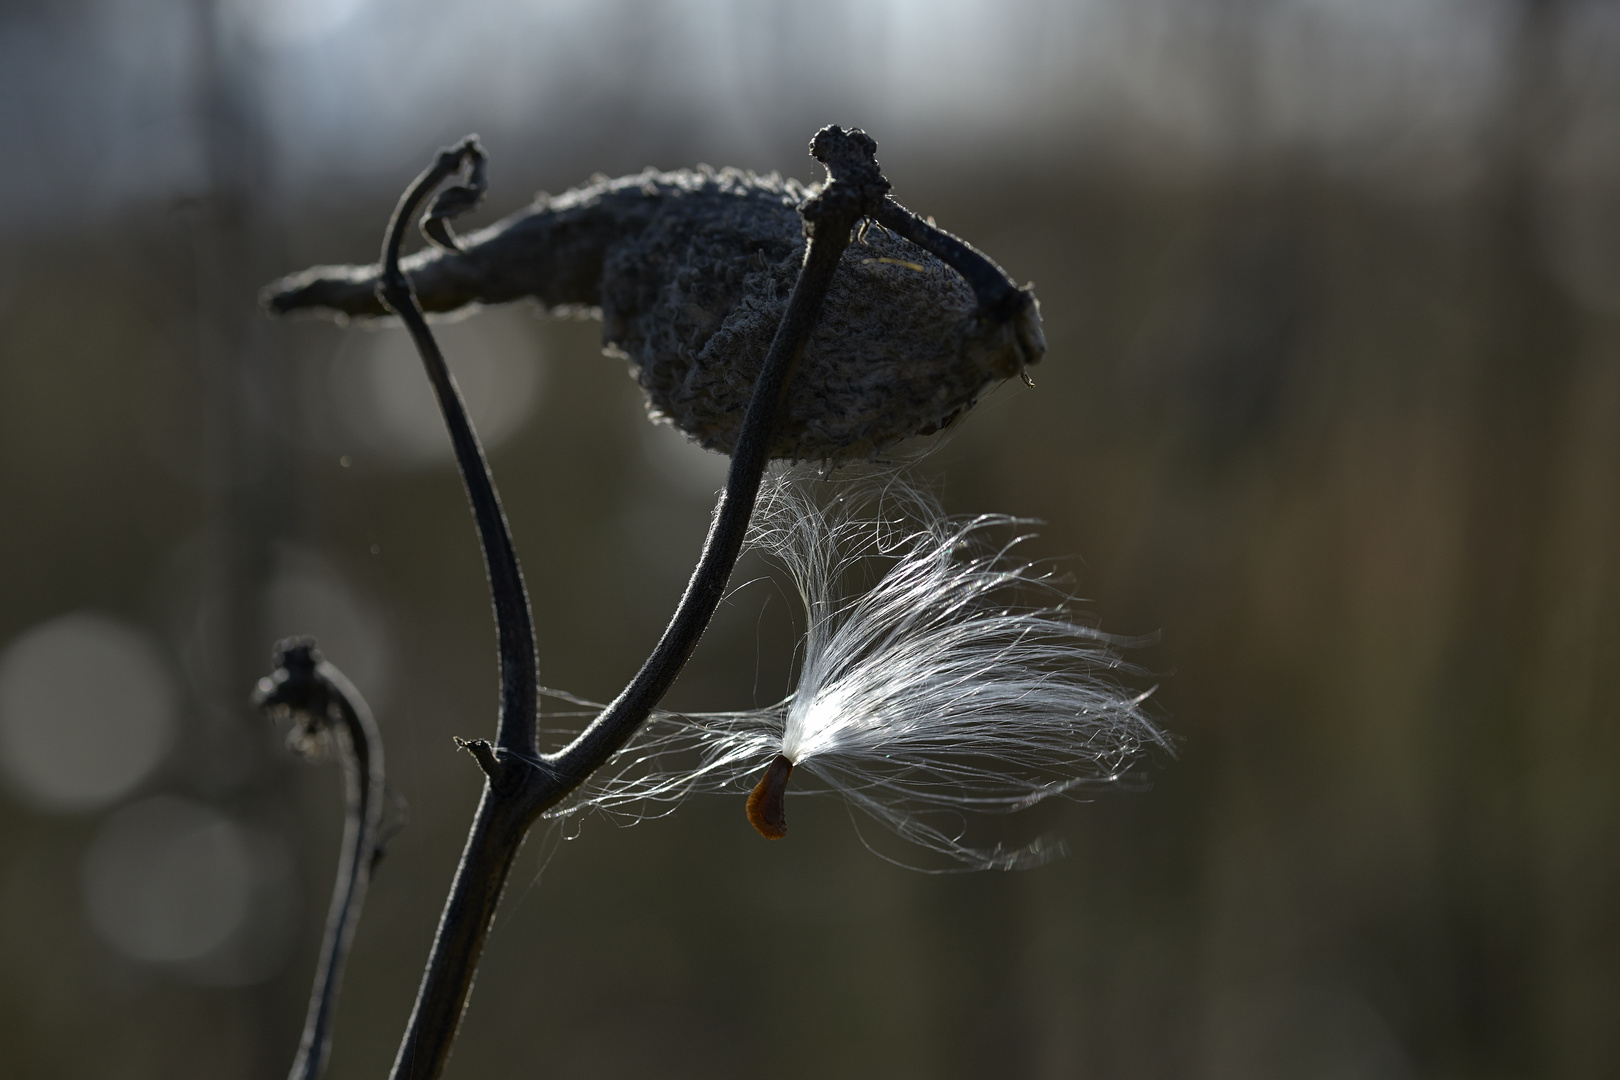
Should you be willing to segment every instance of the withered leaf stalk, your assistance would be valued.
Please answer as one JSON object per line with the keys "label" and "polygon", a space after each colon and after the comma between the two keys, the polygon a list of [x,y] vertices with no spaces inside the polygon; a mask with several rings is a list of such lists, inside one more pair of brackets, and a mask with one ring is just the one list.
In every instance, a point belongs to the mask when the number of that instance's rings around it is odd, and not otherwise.
{"label": "withered leaf stalk", "polygon": [[[411,334],[443,411],[480,538],[496,615],[501,698],[494,740],[460,741],[486,775],[483,790],[391,1075],[396,1080],[437,1078],[447,1060],[501,892],[526,833],[542,814],[618,802],[633,788],[584,785],[637,734],[675,679],[713,614],[745,541],[770,459],[850,463],[952,422],[992,386],[1037,364],[1045,350],[1036,300],[984,255],[893,201],[867,135],[830,125],[809,146],[829,177],[814,187],[733,170],[655,173],[598,182],[551,198],[463,239],[448,222],[478,203],[486,190],[485,156],[475,136],[444,150],[400,198],[376,266],[316,267],[267,287],[263,302],[276,314],[310,309],[342,317],[399,316]],[[599,311],[607,349],[626,356],[654,415],[732,458],[696,568],[663,635],[627,687],[562,749],[545,754],[536,743],[539,683],[531,607],[492,474],[424,314],[529,297],[547,308]],[[374,785],[351,790],[349,835],[294,1079],[313,1080],[327,1057],[332,1003],[375,849],[382,752],[360,697],[306,640],[281,645],[275,674],[261,683],[260,700],[361,749],[348,772]],[[759,745],[770,752],[744,762],[751,772],[769,766],[747,812],[763,834],[785,831],[781,796],[794,761],[826,775],[803,739],[805,724],[783,709],[786,727]],[[1111,697],[1096,703],[1132,739],[1155,737],[1130,700]],[[1027,783],[1013,802],[1068,782],[1042,779],[1041,746],[1024,746]],[[427,198],[452,178],[418,222],[431,247],[402,259],[403,235]],[[853,729],[825,707],[811,729],[854,746]],[[1035,658],[1023,689],[1036,692],[1062,678]],[[784,522],[781,487],[773,485],[763,533]],[[851,664],[838,661],[819,686],[853,685]],[[1084,633],[1088,662],[1111,661],[1105,639]],[[1109,752],[1079,754],[1089,769],[1111,760]],[[689,718],[683,732],[702,730],[703,718]],[[952,776],[947,754],[935,780]],[[633,755],[645,762],[656,738]],[[775,549],[791,561],[792,543]]]}

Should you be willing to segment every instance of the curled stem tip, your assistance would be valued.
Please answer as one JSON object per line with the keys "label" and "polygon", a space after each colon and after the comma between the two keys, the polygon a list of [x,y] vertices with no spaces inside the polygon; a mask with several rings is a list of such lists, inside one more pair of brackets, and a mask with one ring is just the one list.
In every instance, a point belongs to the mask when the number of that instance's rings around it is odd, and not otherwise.
{"label": "curled stem tip", "polygon": [[[534,724],[538,673],[532,612],[506,518],[482,447],[461,396],[400,261],[403,238],[420,204],[444,182],[461,173],[464,181],[445,189],[419,221],[425,236],[436,245],[453,250],[459,243],[448,227],[448,220],[475,207],[487,189],[486,156],[475,134],[443,149],[402,195],[385,233],[376,295],[385,307],[399,316],[411,334],[443,414],[479,534],[496,615],[502,694],[496,744],[502,751],[531,756],[536,752]],[[491,777],[493,757],[475,750],[474,756]]]}
{"label": "curled stem tip", "polygon": [[781,839],[786,835],[785,800],[786,787],[794,765],[785,755],[777,754],[747,800],[746,811],[749,822],[761,836],[771,840]]}
{"label": "curled stem tip", "polygon": [[324,1069],[330,1050],[333,1017],[344,970],[373,869],[383,850],[382,821],[385,778],[381,740],[374,718],[360,694],[336,667],[323,659],[312,637],[288,638],[275,646],[273,673],[260,680],[252,698],[255,704],[272,715],[289,717],[295,725],[288,741],[300,753],[313,754],[320,745],[333,746],[344,767],[346,797],[344,838],[326,928],[298,1051],[288,1080],[316,1080]]}

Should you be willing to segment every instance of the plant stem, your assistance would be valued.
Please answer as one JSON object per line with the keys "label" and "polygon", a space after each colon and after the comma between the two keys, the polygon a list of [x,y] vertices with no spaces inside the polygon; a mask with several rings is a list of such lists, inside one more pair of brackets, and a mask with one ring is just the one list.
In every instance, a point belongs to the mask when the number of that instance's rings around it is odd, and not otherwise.
{"label": "plant stem", "polygon": [[[554,755],[541,756],[535,743],[537,676],[532,617],[509,532],[484,456],[456,388],[398,260],[405,226],[427,193],[468,164],[473,185],[441,196],[438,206],[467,209],[481,188],[483,156],[474,137],[443,151],[402,197],[385,239],[379,297],[404,320],[418,348],[446,417],[481,539],[497,617],[502,683],[502,704],[496,743],[463,742],[487,775],[485,789],[445,907],[410,1020],[391,1073],[393,1080],[435,1080],[442,1074],[505,881],[529,827],[544,810],[562,800],[626,742],[672,684],[712,616],[740,552],[789,385],[856,222],[874,212],[889,189],[874,160],[875,143],[861,132],[830,127],[816,134],[810,152],[829,169],[830,183],[800,208],[809,238],[805,260],[753,391],[728,474],[699,562],[666,632],[630,684],[570,745]],[[434,210],[431,222],[452,215]],[[424,230],[439,243],[446,234]]]}
{"label": "plant stem", "polygon": [[461,395],[399,263],[403,235],[422,200],[466,163],[480,174],[484,155],[475,135],[441,151],[435,162],[417,178],[401,199],[390,222],[383,251],[379,297],[403,320],[415,343],[444,416],[480,538],[495,611],[502,692],[495,745],[511,754],[533,755],[537,714],[538,667],[531,609],[509,529],[483,449],[471,425]]}
{"label": "plant stem", "polygon": [[1009,321],[1033,302],[1033,295],[1018,288],[999,265],[967,242],[921,218],[891,198],[886,198],[872,211],[872,220],[892,232],[930,252],[962,275],[974,292],[981,309],[999,321]]}
{"label": "plant stem", "polygon": [[878,204],[889,189],[874,160],[875,143],[857,129],[847,134],[834,125],[817,134],[811,145],[813,155],[828,166],[833,182],[800,208],[809,236],[804,263],[758,377],[733,453],[728,475],[700,559],[679,606],[660,642],[630,684],[572,744],[553,758],[561,775],[580,782],[625,742],[663,696],[686,661],[719,602],[745,538],[776,423],[781,416],[790,383],[856,222]]}
{"label": "plant stem", "polygon": [[328,731],[343,765],[346,798],[344,836],[324,938],[300,1044],[288,1080],[317,1080],[329,1057],[332,1016],[372,870],[380,854],[385,771],[380,733],[369,707],[350,681],[333,665],[321,659],[311,638],[285,640],[276,647],[274,674],[261,680],[254,697],[256,704],[270,712],[285,711],[297,717],[306,736]]}

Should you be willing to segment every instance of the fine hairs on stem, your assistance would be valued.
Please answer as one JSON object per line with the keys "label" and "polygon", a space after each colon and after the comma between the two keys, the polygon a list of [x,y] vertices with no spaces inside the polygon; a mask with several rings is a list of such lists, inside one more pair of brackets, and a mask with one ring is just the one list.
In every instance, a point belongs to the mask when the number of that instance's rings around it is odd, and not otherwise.
{"label": "fine hairs on stem", "polygon": [[[732,459],[695,570],[664,633],[626,688],[561,750],[541,754],[536,740],[540,688],[532,612],[506,519],[480,443],[400,257],[405,233],[425,199],[455,177],[420,218],[420,229],[439,254],[408,260],[414,268],[473,267],[462,300],[517,297],[502,275],[521,267],[521,228],[485,230],[479,260],[448,222],[478,204],[487,186],[484,153],[475,135],[443,150],[403,194],[389,224],[376,268],[318,268],[272,288],[266,302],[276,312],[317,305],[358,314],[394,313],[409,330],[443,413],[479,536],[496,617],[501,695],[494,741],[458,740],[485,774],[484,788],[438,927],[414,1005],[390,1075],[395,1080],[435,1080],[444,1070],[505,882],[530,826],[586,782],[635,736],[684,666],[718,605],[746,539],[768,460],[816,443],[779,439],[796,372],[838,274],[847,295],[848,281],[839,264],[859,225],[876,224],[966,281],[974,305],[953,332],[974,365],[991,356],[995,362],[973,368],[942,416],[900,417],[896,426],[826,444],[828,458],[934,429],[967,408],[989,381],[1018,373],[1044,353],[1037,306],[1029,289],[1017,289],[987,257],[895,204],[875,159],[876,143],[862,132],[830,126],[815,134],[809,152],[827,168],[828,180],[797,203],[805,248],[742,410],[691,419],[694,425],[717,423]],[[295,1078],[313,1080],[325,1059],[327,1018],[359,904],[347,906],[310,1009],[320,1033],[307,1037]],[[348,683],[301,645],[278,657],[278,672],[267,681],[262,699],[273,706],[310,670],[326,672],[335,700],[347,700]],[[869,275],[912,273],[922,264],[887,257],[856,260]],[[452,298],[435,294],[434,307],[457,306]],[[759,183],[741,194],[759,201]],[[543,227],[552,219],[538,214],[531,224]]]}

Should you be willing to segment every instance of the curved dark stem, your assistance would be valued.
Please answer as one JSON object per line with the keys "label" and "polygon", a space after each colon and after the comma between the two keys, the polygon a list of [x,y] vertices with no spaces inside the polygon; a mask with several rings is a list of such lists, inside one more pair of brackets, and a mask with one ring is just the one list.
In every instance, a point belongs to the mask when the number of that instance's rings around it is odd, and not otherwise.
{"label": "curved dark stem", "polygon": [[891,198],[884,198],[874,207],[870,220],[930,252],[960,273],[974,292],[982,316],[1011,329],[1024,366],[1021,374],[1025,382],[1034,386],[1026,368],[1041,359],[1047,348],[1038,313],[1038,305],[1031,288],[1019,288],[999,265],[965,241],[921,218]]}
{"label": "curved dark stem", "polygon": [[755,385],[700,560],[666,632],[631,683],[575,741],[548,760],[571,788],[590,774],[630,737],[671,685],[716,609],[742,546],[766,464],[775,426],[783,410],[789,385],[855,225],[881,202],[890,187],[875,162],[876,143],[857,128],[847,133],[835,125],[820,131],[811,143],[811,154],[828,166],[832,182],[800,208],[809,240],[801,271]]}
{"label": "curved dark stem", "polygon": [[932,253],[961,274],[973,290],[980,307],[1001,321],[1010,320],[1033,302],[1033,296],[1016,285],[999,265],[965,241],[921,218],[891,198],[886,198],[873,210],[872,220],[892,232]]}
{"label": "curved dark stem", "polygon": [[422,220],[423,231],[438,243],[454,242],[445,219],[472,208],[482,194],[485,156],[475,135],[456,145],[442,150],[434,163],[415,180],[398,203],[389,225],[383,251],[378,297],[402,319],[412,336],[443,413],[475,519],[495,609],[502,694],[495,746],[509,754],[534,755],[537,708],[538,666],[531,609],[508,526],[482,447],[472,427],[458,389],[399,263],[404,233],[422,200],[449,177],[467,167],[470,182],[445,190]]}
{"label": "curved dark stem", "polygon": [[381,832],[385,785],[384,761],[380,734],[369,707],[353,685],[335,666],[322,660],[312,638],[294,638],[277,644],[274,673],[260,681],[253,700],[271,714],[288,714],[297,722],[290,739],[296,749],[308,752],[323,741],[335,747],[343,765],[345,784],[345,826],[339,863],[323,941],[300,1044],[288,1080],[317,1080],[329,1057],[332,1016],[372,870],[382,849]]}
{"label": "curved dark stem", "polygon": [[[875,142],[857,130],[846,133],[834,125],[816,134],[810,151],[829,168],[830,184],[800,207],[809,239],[805,261],[754,388],[722,494],[697,567],[664,635],[628,687],[578,738],[557,754],[540,757],[534,744],[537,671],[527,597],[487,466],[441,356],[398,262],[405,223],[428,191],[471,161],[474,186],[481,180],[482,155],[472,138],[443,152],[400,201],[384,247],[381,298],[405,320],[429,370],[454,441],[484,547],[500,634],[503,699],[497,742],[463,742],[486,774],[486,785],[437,933],[413,1011],[391,1075],[394,1080],[435,1080],[448,1057],[502,889],[528,828],[543,810],[563,799],[629,738],[672,684],[711,618],[739,555],[787,390],[856,222],[873,211],[889,189],[874,160]],[[446,218],[468,199],[458,196],[444,214]]]}

